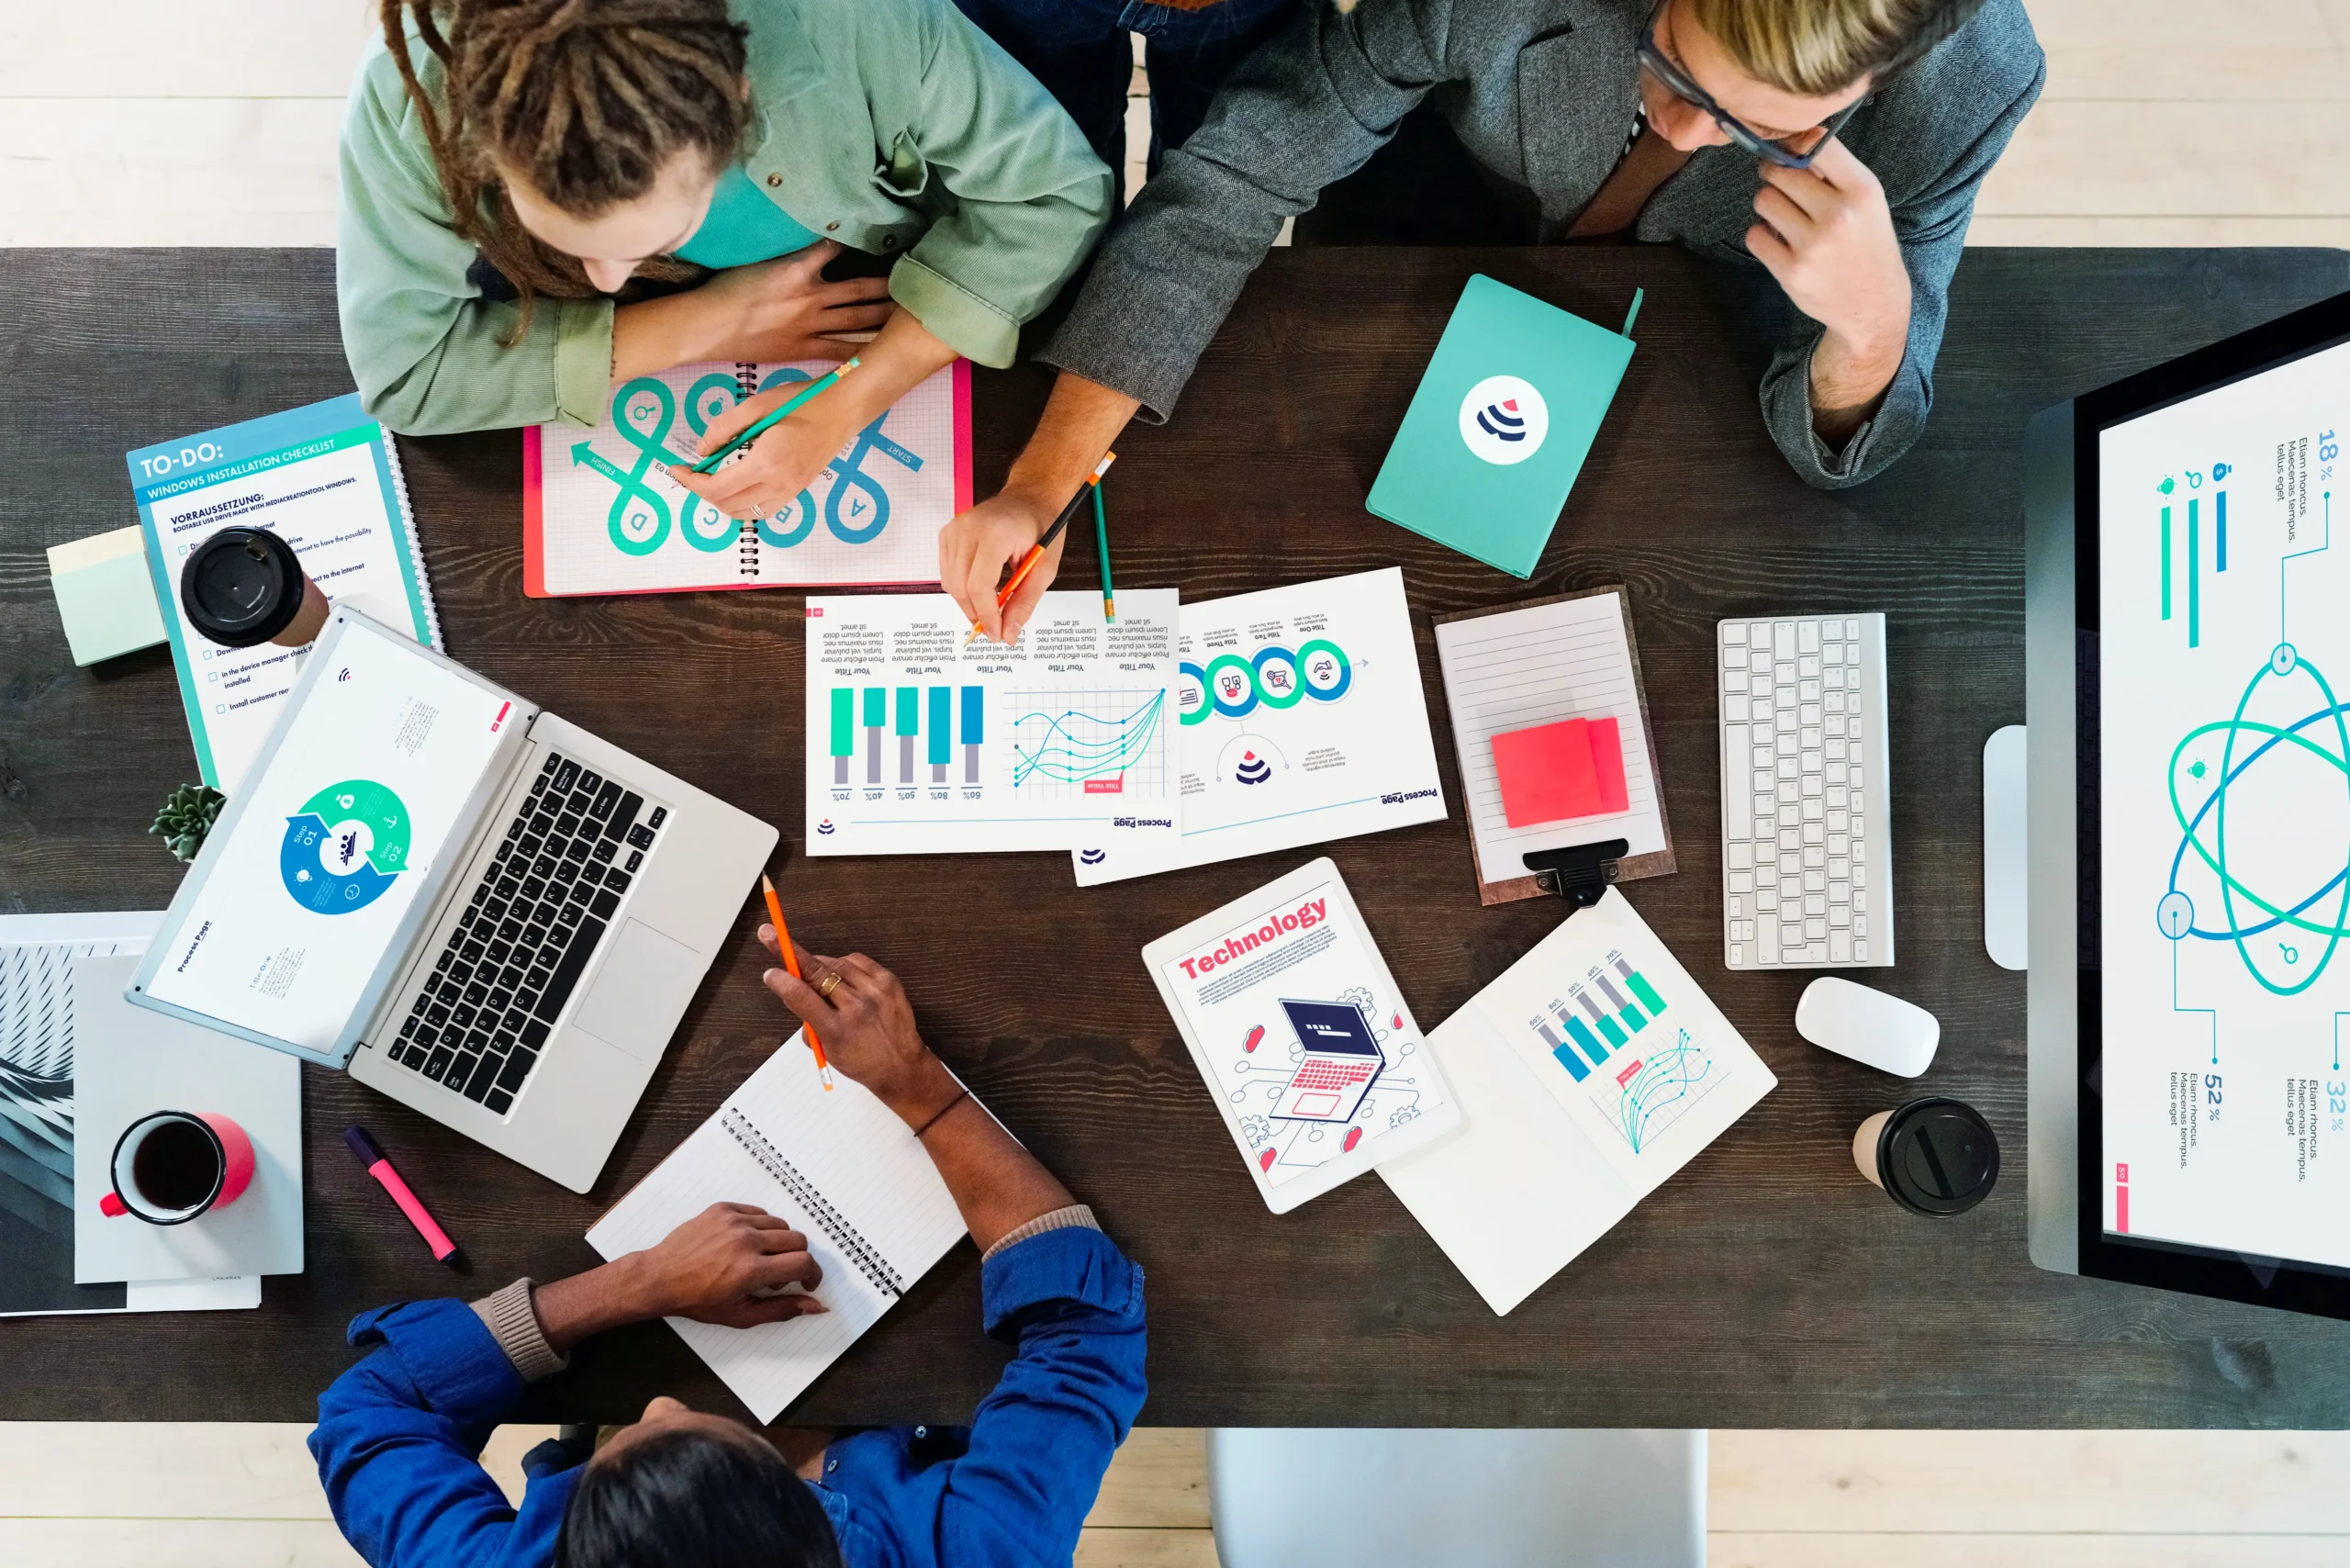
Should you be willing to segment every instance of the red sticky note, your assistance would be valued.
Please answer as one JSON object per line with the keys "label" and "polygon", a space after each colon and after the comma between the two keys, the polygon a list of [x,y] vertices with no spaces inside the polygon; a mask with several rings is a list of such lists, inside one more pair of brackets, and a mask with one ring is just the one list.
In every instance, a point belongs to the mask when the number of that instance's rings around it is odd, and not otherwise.
{"label": "red sticky note", "polygon": [[1617,721],[1608,718],[1594,721],[1576,719],[1495,735],[1491,743],[1503,797],[1505,822],[1516,828],[1626,811],[1628,801]]}

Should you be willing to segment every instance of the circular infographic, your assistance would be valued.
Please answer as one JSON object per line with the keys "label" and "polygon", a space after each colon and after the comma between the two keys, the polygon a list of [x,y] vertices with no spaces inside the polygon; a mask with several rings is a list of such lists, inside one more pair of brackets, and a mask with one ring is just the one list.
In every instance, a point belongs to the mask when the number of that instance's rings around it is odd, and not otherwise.
{"label": "circular infographic", "polygon": [[319,790],[289,819],[281,847],[281,877],[288,895],[304,907],[320,914],[339,915],[363,909],[381,896],[408,866],[411,823],[403,802],[389,787],[369,778],[346,779]]}

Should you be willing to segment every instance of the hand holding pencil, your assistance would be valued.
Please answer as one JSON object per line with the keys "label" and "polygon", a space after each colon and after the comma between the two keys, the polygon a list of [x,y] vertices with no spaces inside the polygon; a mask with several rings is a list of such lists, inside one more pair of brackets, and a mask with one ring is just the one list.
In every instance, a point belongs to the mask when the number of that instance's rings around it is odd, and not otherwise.
{"label": "hand holding pencil", "polygon": [[[791,946],[792,966],[768,969],[763,978],[768,987],[813,1035],[820,1033],[832,1063],[914,1126],[961,1093],[961,1087],[923,1045],[902,986],[888,969],[861,953],[834,958]],[[760,928],[761,943],[780,958],[784,952],[771,925]]]}

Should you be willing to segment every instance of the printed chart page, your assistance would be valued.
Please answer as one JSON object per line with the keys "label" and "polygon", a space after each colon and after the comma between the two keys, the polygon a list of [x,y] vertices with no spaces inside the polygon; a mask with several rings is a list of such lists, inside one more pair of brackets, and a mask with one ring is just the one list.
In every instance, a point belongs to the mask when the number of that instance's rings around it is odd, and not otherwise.
{"label": "printed chart page", "polygon": [[305,571],[332,601],[352,606],[432,647],[440,644],[437,619],[412,543],[391,437],[362,412],[355,395],[128,454],[151,562],[179,677],[200,774],[222,792],[234,795],[271,730],[309,651],[266,644],[239,650],[214,644],[190,623],[178,591],[180,572],[189,554],[224,527],[268,528],[293,547]]}
{"label": "printed chart page", "polygon": [[1077,884],[1086,886],[1442,819],[1446,812],[1400,568],[1388,569],[1183,606],[1177,697],[1181,841],[1158,853],[1134,843],[1088,845],[1074,855]]}
{"label": "printed chart page", "polygon": [[1178,1015],[1211,1092],[1274,1212],[1290,1207],[1278,1194],[1343,1157],[1360,1155],[1362,1167],[1422,1144],[1458,1123],[1452,1096],[1335,869],[1326,858],[1152,944],[1145,952],[1165,1000]]}
{"label": "printed chart page", "polygon": [[[1663,851],[1667,844],[1629,645],[1623,595],[1606,592],[1438,625],[1436,631],[1481,879],[1490,884],[1526,875],[1525,852],[1623,838],[1631,857]],[[1622,812],[1512,828],[1506,819],[1492,742],[1494,735],[1577,718],[1616,720],[1622,751],[1628,809]]]}
{"label": "printed chart page", "polygon": [[1718,1136],[1777,1084],[1774,1076],[1615,888],[1596,906],[1573,915],[1472,1001],[1472,1005],[1638,1193],[1644,1196]]}
{"label": "printed chart page", "polygon": [[936,534],[970,500],[969,365],[960,361],[924,380],[855,436],[810,487],[777,514],[747,523],[730,518],[669,476],[667,465],[695,462],[701,436],[740,402],[777,386],[806,382],[833,368],[829,364],[698,363],[632,380],[617,388],[602,422],[593,431],[555,423],[535,429],[526,464],[526,590],[543,596],[670,591],[740,587],[932,583],[938,580]]}
{"label": "printed chart page", "polygon": [[2332,540],[2333,492],[2343,487],[2342,437],[2350,421],[2350,346],[2335,346],[2100,431],[2099,595],[2104,1227],[2114,1235],[2350,1268],[2350,1076],[2343,1057],[2350,1002],[2350,541]]}
{"label": "printed chart page", "polygon": [[807,611],[807,853],[813,855],[925,854],[1062,849],[1155,838],[1176,841],[1171,690],[1176,670],[1177,591],[1163,588],[1120,594],[1117,620],[1105,622],[1098,593],[1048,592],[1015,645],[966,640],[969,624],[946,595],[810,596]]}
{"label": "printed chart page", "polygon": [[459,814],[494,757],[511,704],[376,627],[353,621],[335,645],[335,678],[313,684],[266,770],[249,781],[241,813],[173,936],[178,946],[148,982],[148,996],[300,1047],[321,1051],[336,1044],[430,869],[459,828]]}

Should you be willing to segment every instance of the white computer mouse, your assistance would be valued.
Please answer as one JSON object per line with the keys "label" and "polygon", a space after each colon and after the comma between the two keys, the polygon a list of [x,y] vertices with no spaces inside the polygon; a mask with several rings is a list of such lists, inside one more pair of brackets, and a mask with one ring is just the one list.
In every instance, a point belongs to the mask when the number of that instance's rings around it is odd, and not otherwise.
{"label": "white computer mouse", "polygon": [[1843,979],[1824,976],[1809,983],[1799,1000],[1795,1021],[1799,1035],[1816,1045],[1897,1076],[1915,1079],[1930,1068],[1939,1043],[1940,1025],[1933,1014],[1907,1001]]}

